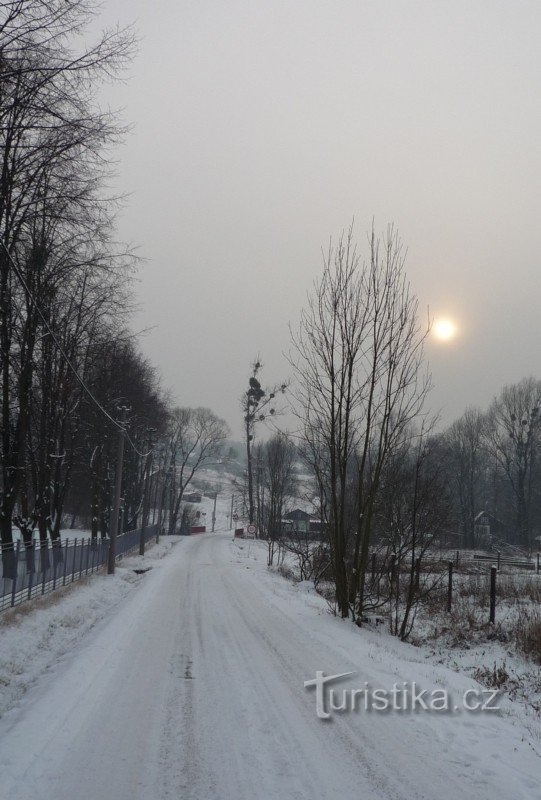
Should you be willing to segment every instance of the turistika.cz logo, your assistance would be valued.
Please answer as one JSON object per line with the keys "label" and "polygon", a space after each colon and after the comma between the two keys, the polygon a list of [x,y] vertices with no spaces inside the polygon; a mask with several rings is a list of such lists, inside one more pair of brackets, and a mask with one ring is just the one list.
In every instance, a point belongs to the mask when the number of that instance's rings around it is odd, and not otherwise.
{"label": "turistika.cz logo", "polygon": [[321,719],[330,719],[334,714],[348,712],[415,712],[424,711],[442,713],[450,713],[463,711],[472,712],[496,712],[501,709],[497,702],[500,695],[499,690],[472,688],[465,691],[458,702],[454,702],[449,691],[445,689],[423,690],[414,682],[395,682],[391,689],[373,688],[365,681],[363,687],[349,688],[340,688],[330,685],[357,674],[355,671],[332,675],[327,675],[322,671],[316,671],[316,678],[304,681],[304,688],[315,688],[316,710],[317,717]]}

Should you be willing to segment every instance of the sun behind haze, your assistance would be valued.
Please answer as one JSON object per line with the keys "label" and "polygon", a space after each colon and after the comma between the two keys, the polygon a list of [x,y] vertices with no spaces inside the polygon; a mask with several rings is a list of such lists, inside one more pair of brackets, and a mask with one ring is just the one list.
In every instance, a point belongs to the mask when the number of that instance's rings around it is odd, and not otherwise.
{"label": "sun behind haze", "polygon": [[439,341],[448,342],[454,339],[457,333],[456,325],[449,319],[443,318],[435,321],[433,330],[435,336]]}

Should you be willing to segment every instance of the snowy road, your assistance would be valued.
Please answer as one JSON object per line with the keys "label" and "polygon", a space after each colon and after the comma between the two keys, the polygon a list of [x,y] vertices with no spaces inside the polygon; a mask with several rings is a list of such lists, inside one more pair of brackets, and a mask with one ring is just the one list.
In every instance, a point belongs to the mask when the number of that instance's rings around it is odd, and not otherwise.
{"label": "snowy road", "polygon": [[492,715],[416,713],[347,713],[327,722],[316,718],[314,693],[302,685],[320,669],[328,673],[357,672],[353,685],[390,686],[394,680],[415,680],[427,688],[444,686],[457,693],[472,682],[417,658],[413,648],[378,640],[377,633],[363,633],[327,615],[308,594],[267,573],[257,553],[258,543],[232,542],[229,533],[192,537],[179,543],[157,569],[151,570],[109,621],[98,624],[76,654],[32,689],[20,710],[0,730],[0,796],[14,800],[106,800],[163,800],[174,797],[183,800],[345,800],[395,798],[520,800],[538,797],[541,761],[512,720]]}

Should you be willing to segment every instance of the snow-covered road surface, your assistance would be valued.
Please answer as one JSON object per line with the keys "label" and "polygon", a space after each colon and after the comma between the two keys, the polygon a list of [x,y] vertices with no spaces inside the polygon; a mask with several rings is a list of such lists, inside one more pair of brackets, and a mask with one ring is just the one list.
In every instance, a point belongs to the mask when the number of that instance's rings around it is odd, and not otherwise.
{"label": "snow-covered road surface", "polygon": [[390,687],[396,681],[416,681],[423,689],[446,688],[457,696],[473,682],[448,670],[428,664],[416,650],[328,616],[319,599],[265,571],[259,543],[231,541],[229,532],[189,538],[179,543],[157,569],[151,570],[111,617],[86,636],[79,651],[31,688],[21,706],[0,723],[0,797],[12,800],[129,800],[274,800],[347,800],[393,798],[438,800],[519,800],[539,797],[541,775],[540,742],[530,742],[516,719],[491,714],[385,713],[345,713],[327,722],[316,718],[314,693],[302,685],[319,670],[330,674],[356,671],[352,686]]}

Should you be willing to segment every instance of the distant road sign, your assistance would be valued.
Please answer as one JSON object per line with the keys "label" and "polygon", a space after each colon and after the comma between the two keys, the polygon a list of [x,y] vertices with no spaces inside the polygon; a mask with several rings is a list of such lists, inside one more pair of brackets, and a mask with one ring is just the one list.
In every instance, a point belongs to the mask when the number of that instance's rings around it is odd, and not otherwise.
{"label": "distant road sign", "polygon": [[247,528],[247,532],[251,534],[255,534],[256,532],[256,526],[252,524],[249,524]]}

